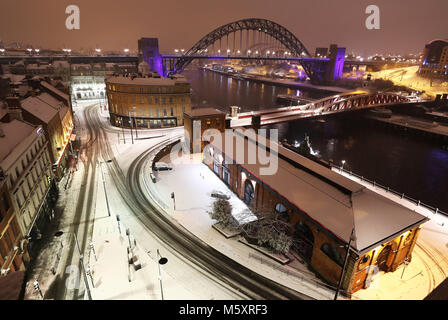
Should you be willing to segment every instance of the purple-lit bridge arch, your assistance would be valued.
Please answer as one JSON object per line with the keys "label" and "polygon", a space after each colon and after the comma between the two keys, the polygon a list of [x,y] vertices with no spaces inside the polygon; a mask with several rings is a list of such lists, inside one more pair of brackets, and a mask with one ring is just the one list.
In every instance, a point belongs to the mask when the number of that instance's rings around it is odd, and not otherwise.
{"label": "purple-lit bridge arch", "polygon": [[[310,79],[319,82],[323,80],[329,64],[329,59],[325,59],[313,58],[300,40],[292,33],[284,27],[277,23],[266,19],[251,18],[240,20],[226,24],[210,32],[202,38],[190,49],[184,53],[171,55],[161,55],[163,74],[170,75],[182,72],[193,60],[200,59],[227,59],[260,60],[282,60],[295,61],[301,64]],[[271,39],[283,47],[283,55],[271,56],[256,54],[253,52],[243,52],[242,54],[240,49],[236,55],[235,52],[237,33],[239,33],[239,47],[241,50],[243,43],[243,31],[247,32],[246,37],[246,48],[248,48],[249,32],[252,32],[254,40],[258,32],[258,38],[263,37]],[[227,46],[223,53],[226,54],[209,54],[208,48],[212,46],[217,42],[221,42],[223,39],[227,39]],[[233,35],[233,50],[229,50],[229,43],[228,38]],[[232,51],[231,55],[228,51]]]}

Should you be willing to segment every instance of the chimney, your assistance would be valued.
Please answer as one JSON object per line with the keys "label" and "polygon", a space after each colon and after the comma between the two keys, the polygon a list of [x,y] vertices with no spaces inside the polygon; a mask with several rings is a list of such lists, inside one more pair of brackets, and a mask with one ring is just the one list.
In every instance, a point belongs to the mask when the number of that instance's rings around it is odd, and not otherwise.
{"label": "chimney", "polygon": [[19,98],[14,96],[9,96],[7,97],[6,98],[6,102],[8,106],[9,109],[20,109],[21,106]]}

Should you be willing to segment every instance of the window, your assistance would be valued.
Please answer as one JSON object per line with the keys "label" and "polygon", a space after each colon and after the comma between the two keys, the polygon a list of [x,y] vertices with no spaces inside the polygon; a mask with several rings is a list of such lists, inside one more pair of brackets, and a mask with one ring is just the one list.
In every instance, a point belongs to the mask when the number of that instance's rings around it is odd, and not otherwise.
{"label": "window", "polygon": [[282,204],[281,203],[277,203],[275,207],[275,211],[278,213],[282,214],[287,212],[287,208]]}
{"label": "window", "polygon": [[165,116],[167,116],[167,111],[165,107],[163,110],[164,117]]}
{"label": "window", "polygon": [[324,243],[321,247],[321,251],[325,253],[328,257],[340,266],[342,267],[344,262],[344,259],[340,251],[333,245],[328,243]]}
{"label": "window", "polygon": [[170,111],[170,115],[173,116],[174,116],[174,110],[171,106]]}
{"label": "window", "polygon": [[[9,210],[10,206],[9,202],[5,194],[2,194],[1,201],[4,211],[7,212]],[[0,222],[2,218],[0,215]]]}

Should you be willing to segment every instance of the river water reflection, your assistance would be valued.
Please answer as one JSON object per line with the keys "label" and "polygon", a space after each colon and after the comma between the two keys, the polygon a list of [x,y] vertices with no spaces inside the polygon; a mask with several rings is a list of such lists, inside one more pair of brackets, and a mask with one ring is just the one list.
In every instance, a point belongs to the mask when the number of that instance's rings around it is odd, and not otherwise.
{"label": "river water reflection", "polygon": [[[438,143],[410,135],[406,135],[378,126],[373,122],[354,113],[350,114],[329,117],[323,122],[312,120],[300,120],[272,126],[279,130],[279,136],[280,140],[287,139],[291,144],[295,141],[301,142],[306,134],[310,137],[313,149],[318,150],[325,160],[333,160],[335,164],[340,165],[342,160],[346,161],[344,167],[358,174],[444,211],[448,213],[448,151],[442,149]],[[257,110],[277,106],[276,95],[281,94],[297,94],[297,90],[246,81],[236,80],[210,71],[192,70],[183,73],[191,82],[193,93],[192,100],[194,105],[204,105],[213,106],[227,112],[230,106],[235,105],[242,107],[242,111]],[[301,90],[300,94],[308,98],[319,98],[326,95]]]}

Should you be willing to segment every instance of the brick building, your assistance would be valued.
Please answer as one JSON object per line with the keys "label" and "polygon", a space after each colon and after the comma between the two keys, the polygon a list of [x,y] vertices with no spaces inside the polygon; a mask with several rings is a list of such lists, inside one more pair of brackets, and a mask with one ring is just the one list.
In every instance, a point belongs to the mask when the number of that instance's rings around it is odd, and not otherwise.
{"label": "brick building", "polygon": [[[225,149],[231,144],[222,136],[223,146],[215,142],[221,139],[211,139],[210,144],[205,147],[203,156],[210,169],[227,184],[229,188],[253,210],[266,209],[275,211],[289,221],[294,242],[292,250],[303,258],[311,269],[330,284],[337,286],[344,264],[348,244],[350,243],[349,254],[341,287],[348,294],[369,286],[374,275],[380,271],[393,271],[404,262],[412,260],[412,252],[422,224],[427,221],[426,217],[404,207],[329,169],[269,140],[265,143],[248,138],[234,132],[233,148]],[[261,161],[250,162],[248,158],[256,153],[257,146],[263,145],[267,146],[267,156],[277,156],[278,168],[273,175],[260,174],[260,169],[268,166]],[[243,147],[236,148],[237,137],[244,141]],[[242,158],[237,154],[243,150],[244,154]],[[270,151],[276,146],[278,151]]]}
{"label": "brick building", "polygon": [[[216,129],[222,132],[224,132],[226,124],[225,122],[226,118],[226,113],[213,108],[196,108],[184,113],[184,129],[186,133],[186,142],[190,147],[190,152],[202,152],[204,143],[200,138],[204,133],[208,129]],[[193,133],[197,133],[195,137],[193,137]],[[193,142],[197,142],[194,146]],[[198,130],[195,132],[193,131]]]}

